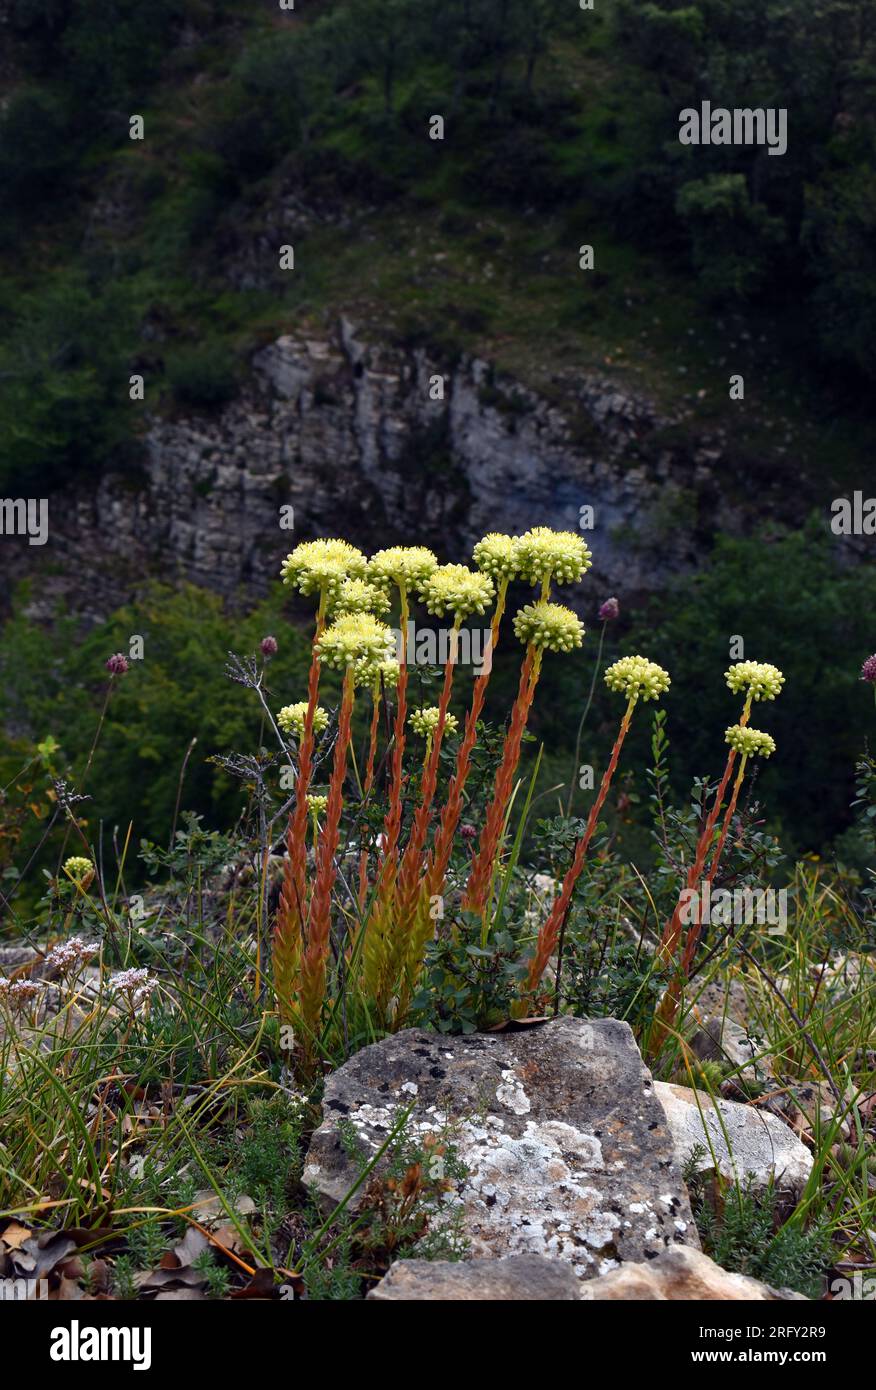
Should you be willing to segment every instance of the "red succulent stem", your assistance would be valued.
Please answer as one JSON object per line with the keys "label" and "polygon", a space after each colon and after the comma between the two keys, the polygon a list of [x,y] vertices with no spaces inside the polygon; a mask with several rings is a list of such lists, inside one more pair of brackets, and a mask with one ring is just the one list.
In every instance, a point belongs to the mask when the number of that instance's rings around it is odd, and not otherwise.
{"label": "red succulent stem", "polygon": [[424,771],[420,802],[415,813],[409,840],[401,860],[399,879],[400,920],[405,923],[413,911],[417,896],[421,866],[437,783],[440,753],[448,708],[452,692],[453,678],[457,655],[459,620],[452,629],[450,656],[445,668],[444,682],[438,708],[439,712],[437,724]]}
{"label": "red succulent stem", "polygon": [[325,622],[325,594],[318,609],[308,682],[308,703],[300,746],[295,806],[288,820],[286,839],[287,851],[275,933],[275,971],[282,1004],[285,1000],[292,982],[286,978],[296,941],[303,938],[307,904],[307,793],[312,773],[313,727],[318,698],[320,671],[318,644]]}
{"label": "red succulent stem", "polygon": [[388,811],[384,823],[385,842],[381,872],[381,880],[394,870],[401,825],[403,782],[403,758],[405,746],[405,728],[407,713],[407,628],[409,607],[406,589],[401,586],[400,623],[402,636],[396,710],[394,724]]}
{"label": "red succulent stem", "polygon": [[462,810],[464,792],[471,765],[471,757],[477,741],[477,725],[482,713],[492,668],[492,654],[498,644],[499,627],[504,610],[507,585],[505,580],[500,587],[491,624],[490,645],[491,667],[476,678],[469,710],[466,714],[463,737],[457,755],[456,767],[448,788],[446,803],[440,815],[440,821],[428,867],[427,878],[430,896],[439,893],[444,883]]}
{"label": "red succulent stem", "polygon": [[598,792],[590,811],[584,832],[578,840],[572,862],[564,878],[561,890],[546,921],[540,929],[525,984],[525,991],[531,993],[535,991],[563,932],[570,908],[575,887],[582,871],[587,853],[618,762],[621,750],[630,725],[636,701],[635,696],[629,700],[613,746],[609,762],[603,775]]}
{"label": "red succulent stem", "polygon": [[[734,784],[731,796],[727,806],[718,842],[703,887],[703,895],[707,894],[719,868],[731,821],[736,808],[745,770],[747,759],[743,756]],[[685,980],[689,975],[691,966],[703,925],[702,920],[692,924],[684,945],[681,968]]]}
{"label": "red succulent stem", "polygon": [[[731,748],[728,754],[727,763],[710,812],[698,841],[694,857],[686,879],[685,889],[692,889],[701,878],[714,831],[735,762],[736,752]],[[681,915],[684,907],[685,895],[682,891],[676,904],[672,917],[666,925],[661,939],[660,952],[666,961],[671,961],[676,953],[682,930]],[[752,696],[748,694],[739,724],[745,726],[749,719]]]}
{"label": "red succulent stem", "polygon": [[351,740],[351,727],[354,692],[353,668],[348,668],[345,674],[324,827],[319,843],[309,929],[302,965],[302,1000],[306,1005],[308,1022],[315,1023],[324,998],[326,965],[330,944],[331,898],[337,871],[336,862],[348,752]]}
{"label": "red succulent stem", "polygon": [[519,761],[521,745],[540,672],[541,653],[533,644],[529,644],[521,670],[518,691],[504,743],[503,756],[495,777],[493,795],[486,814],[477,852],[474,856],[462,907],[482,915],[486,910],[487,900],[508,804],[513,790],[514,777]]}

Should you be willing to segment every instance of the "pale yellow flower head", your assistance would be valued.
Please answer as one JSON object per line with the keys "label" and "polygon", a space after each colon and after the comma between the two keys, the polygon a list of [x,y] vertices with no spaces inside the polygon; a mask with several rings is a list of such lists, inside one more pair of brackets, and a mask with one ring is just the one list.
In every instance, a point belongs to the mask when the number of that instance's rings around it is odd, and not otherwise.
{"label": "pale yellow flower head", "polygon": [[609,689],[622,693],[629,698],[646,700],[656,699],[670,687],[670,678],[666,670],[642,656],[627,656],[618,660],[606,670],[604,678]]}
{"label": "pale yellow flower head", "polygon": [[306,800],[307,811],[313,816],[316,817],[325,813],[328,803],[328,796],[323,794],[308,793]]}
{"label": "pale yellow flower head", "polygon": [[456,564],[439,565],[419,586],[420,595],[429,613],[438,616],[443,616],[449,609],[458,619],[465,619],[475,612],[483,614],[495,595],[493,581],[487,574],[473,571],[464,565]]}
{"label": "pale yellow flower head", "polygon": [[367,562],[363,552],[345,541],[333,539],[319,539],[300,543],[286,558],[281,567],[283,582],[297,587],[302,594],[321,593],[325,592],[332,598],[337,594],[346,576],[361,576],[365,573]]}
{"label": "pale yellow flower head", "polygon": [[[279,712],[277,718],[278,725],[284,733],[292,734],[299,739],[303,737],[308,706],[308,701],[303,701],[283,707]],[[313,727],[314,734],[322,733],[327,727],[329,720],[328,712],[322,707],[317,705],[314,710]]]}
{"label": "pale yellow flower head", "polygon": [[513,621],[514,633],[524,645],[534,645],[537,649],[558,652],[568,652],[582,645],[585,629],[580,619],[567,607],[543,599],[520,608]]}
{"label": "pale yellow flower head", "polygon": [[368,612],[378,615],[387,613],[391,607],[389,596],[384,588],[357,576],[344,578],[337,591],[329,600],[329,611],[334,615]]}
{"label": "pale yellow flower head", "polygon": [[88,887],[93,880],[95,871],[93,862],[85,856],[71,856],[65,862],[63,866],[64,871],[71,880],[84,888]]}
{"label": "pale yellow flower head", "polygon": [[736,694],[744,690],[749,692],[754,701],[773,700],[780,694],[785,678],[782,672],[774,665],[750,661],[743,661],[735,664],[725,673],[727,685]]}
{"label": "pale yellow flower head", "polygon": [[725,742],[738,753],[746,757],[755,756],[761,756],[766,758],[776,751],[776,745],[774,740],[769,734],[750,727],[736,724],[727,728],[725,732]]}
{"label": "pale yellow flower head", "polygon": [[531,584],[536,584],[549,580],[560,584],[578,581],[590,567],[592,562],[591,552],[581,537],[570,531],[555,531],[547,527],[535,527],[514,540],[514,553],[520,575]]}
{"label": "pale yellow flower head", "polygon": [[[438,705],[413,710],[409,716],[409,722],[414,732],[425,738],[431,738],[437,730],[440,712]],[[458,718],[448,712],[445,717],[444,726],[444,736],[452,736],[458,732]]]}
{"label": "pale yellow flower head", "polygon": [[401,589],[408,590],[422,583],[438,566],[438,559],[430,549],[419,546],[397,546],[378,551],[368,563],[368,579],[384,587],[394,584]]}
{"label": "pale yellow flower head", "polygon": [[386,660],[392,656],[395,644],[391,629],[368,613],[342,614],[323,631],[316,645],[321,660],[327,665],[342,669],[356,667],[358,663],[368,663]]}
{"label": "pale yellow flower head", "polygon": [[478,569],[492,578],[496,583],[516,577],[518,570],[518,562],[515,550],[515,540],[509,535],[498,533],[489,533],[473,546],[473,559]]}
{"label": "pale yellow flower head", "polygon": [[355,672],[355,681],[358,686],[369,687],[375,694],[379,694],[381,687],[381,679],[384,689],[391,689],[397,686],[400,674],[400,664],[393,656],[379,661],[363,659],[356,663]]}

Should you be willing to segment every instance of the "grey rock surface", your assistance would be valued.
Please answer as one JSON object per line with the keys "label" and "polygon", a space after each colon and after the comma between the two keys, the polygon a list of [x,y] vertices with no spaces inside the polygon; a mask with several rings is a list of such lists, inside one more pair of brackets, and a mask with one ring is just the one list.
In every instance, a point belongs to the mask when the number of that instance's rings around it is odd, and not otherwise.
{"label": "grey rock surface", "polygon": [[326,1081],[323,1122],[314,1133],[303,1176],[329,1206],[347,1196],[363,1167],[342,1140],[338,1121],[355,1136],[362,1157],[371,1158],[385,1142],[406,1107],[412,1107],[407,1127],[408,1136],[447,1135],[467,1171],[446,1199],[461,1206],[462,1224],[473,1257],[535,1254],[568,1261],[581,1278],[591,1278],[625,1260],[644,1261],[677,1242],[699,1244],[671,1138],[651,1079],[627,1024],[610,1019],[591,1022],[563,1018],[517,1031],[455,1038],[409,1029],[360,1051]]}
{"label": "grey rock surface", "polygon": [[[265,593],[292,544],[312,536],[339,533],[367,549],[401,540],[437,545],[444,560],[463,560],[484,530],[518,531],[541,523],[578,530],[582,505],[595,508],[593,578],[628,595],[653,588],[656,579],[696,563],[698,543],[686,496],[722,484],[723,442],[693,431],[684,443],[661,443],[677,420],[605,373],[574,373],[557,390],[563,404],[543,398],[479,358],[464,356],[451,366],[425,349],[364,341],[355,326],[344,319],[322,338],[288,334],[254,353],[251,374],[240,395],[214,414],[145,415],[142,463],[54,493],[49,499],[49,541],[45,547],[11,544],[0,553],[0,580],[41,575],[29,613],[46,617],[59,597],[91,619],[102,617],[153,574],[172,581],[188,580],[228,595]],[[720,511],[723,530],[742,524],[742,509],[725,498]],[[281,528],[280,506],[294,507],[294,530]],[[443,377],[444,399],[431,399],[430,381]]]}
{"label": "grey rock surface", "polygon": [[367,1296],[370,1301],[559,1301],[580,1300],[581,1284],[570,1265],[563,1261],[535,1255],[518,1255],[498,1258],[455,1262],[450,1261],[398,1260]]}
{"label": "grey rock surface", "polygon": [[668,1083],[655,1082],[654,1090],[663,1108],[675,1143],[677,1160],[682,1166],[697,1145],[705,1149],[697,1168],[703,1173],[718,1171],[729,1180],[743,1181],[750,1176],[756,1189],[766,1187],[773,1179],[782,1190],[799,1191],[808,1178],[813,1162],[810,1152],[788,1126],[776,1116],[755,1107],[721,1099],[717,1108],[707,1093]]}

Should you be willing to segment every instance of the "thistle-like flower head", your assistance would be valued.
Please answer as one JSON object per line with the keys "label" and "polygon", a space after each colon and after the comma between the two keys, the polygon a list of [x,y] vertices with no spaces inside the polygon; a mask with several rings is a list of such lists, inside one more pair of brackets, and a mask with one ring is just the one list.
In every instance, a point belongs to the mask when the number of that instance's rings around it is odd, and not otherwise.
{"label": "thistle-like flower head", "polygon": [[871,684],[876,685],[876,654],[873,654],[864,661],[861,671],[861,679]]}
{"label": "thistle-like flower head", "polygon": [[303,595],[326,592],[332,599],[347,576],[364,576],[367,564],[366,558],[361,551],[344,540],[334,539],[319,539],[299,544],[287,557],[281,566],[282,582],[296,586]]}
{"label": "thistle-like flower head", "polygon": [[581,621],[569,608],[546,600],[540,600],[520,608],[513,621],[514,633],[524,645],[533,644],[537,649],[559,652],[568,652],[582,645],[585,630]]}
{"label": "thistle-like flower head", "polygon": [[390,609],[390,598],[384,588],[361,577],[356,576],[343,579],[337,591],[329,600],[329,611],[335,615],[350,613],[362,613],[385,614]]}
{"label": "thistle-like flower head", "polygon": [[267,635],[261,639],[260,646],[261,651],[266,660],[276,655],[278,651],[278,644],[276,638],[271,635]]}
{"label": "thistle-like flower head", "polygon": [[733,693],[739,693],[744,690],[749,692],[754,701],[773,700],[780,694],[785,678],[781,671],[772,664],[750,661],[742,661],[732,665],[725,674],[727,685]]}
{"label": "thistle-like flower head", "polygon": [[609,597],[600,606],[598,612],[598,617],[600,621],[606,622],[616,620],[620,612],[620,605],[617,597]]}
{"label": "thistle-like flower head", "polygon": [[88,888],[94,877],[94,864],[90,859],[84,856],[71,856],[65,862],[63,866],[64,871],[71,880],[84,888]]}
{"label": "thistle-like flower head", "polygon": [[769,757],[776,749],[775,741],[769,734],[750,727],[737,724],[727,728],[725,732],[725,742],[738,753],[746,757],[755,756]]}
{"label": "thistle-like flower head", "polygon": [[592,562],[591,552],[581,537],[570,531],[555,531],[547,527],[534,527],[514,541],[514,553],[520,575],[533,585],[549,580],[559,584],[578,581],[590,567]]}
{"label": "thistle-like flower head", "polygon": [[474,545],[473,554],[474,562],[478,569],[490,577],[497,583],[515,578],[518,572],[518,562],[515,550],[515,540],[509,535],[498,533],[489,533]]}
{"label": "thistle-like flower head", "polygon": [[[278,725],[284,733],[293,735],[300,740],[304,734],[308,704],[306,700],[283,707],[279,712],[277,718]],[[329,717],[327,711],[322,707],[317,705],[314,710],[313,725],[313,731],[315,735],[323,732],[328,727]]]}
{"label": "thistle-like flower head", "polygon": [[421,584],[438,566],[437,556],[429,549],[419,546],[395,546],[378,551],[368,562],[368,579],[386,588],[392,583],[401,589],[409,590]]}
{"label": "thistle-like flower head", "polygon": [[127,658],[121,653],[114,653],[109,657],[105,663],[106,670],[113,676],[121,676],[127,673],[129,669],[129,663]]}
{"label": "thistle-like flower head", "polygon": [[[440,711],[438,706],[427,706],[412,711],[409,717],[409,722],[414,732],[422,737],[427,738],[434,735],[438,727]],[[444,728],[444,735],[454,735],[458,730],[458,718],[448,712],[445,717]]]}
{"label": "thistle-like flower head", "polygon": [[439,565],[419,586],[420,595],[429,613],[441,617],[449,610],[459,619],[465,619],[475,612],[482,614],[493,599],[494,589],[493,581],[487,574],[471,570],[467,566],[458,564]]}
{"label": "thistle-like flower head", "polygon": [[317,643],[320,659],[327,665],[342,669],[356,667],[358,662],[371,663],[389,659],[393,655],[395,643],[391,629],[368,613],[352,613],[341,615],[323,631]]}
{"label": "thistle-like flower head", "polygon": [[667,672],[657,664],[641,656],[628,656],[620,659],[607,668],[604,678],[608,689],[622,693],[629,698],[646,700],[656,699],[670,687],[670,678]]}

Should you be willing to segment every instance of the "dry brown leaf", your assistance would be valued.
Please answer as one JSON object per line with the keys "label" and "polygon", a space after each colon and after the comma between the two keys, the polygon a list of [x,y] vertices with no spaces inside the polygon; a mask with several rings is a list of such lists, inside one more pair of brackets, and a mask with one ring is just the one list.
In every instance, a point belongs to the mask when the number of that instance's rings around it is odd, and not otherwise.
{"label": "dry brown leaf", "polygon": [[0,1235],[0,1241],[11,1250],[19,1249],[28,1238],[33,1234],[33,1230],[20,1224],[13,1220]]}

